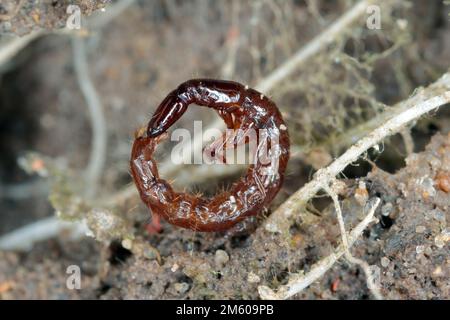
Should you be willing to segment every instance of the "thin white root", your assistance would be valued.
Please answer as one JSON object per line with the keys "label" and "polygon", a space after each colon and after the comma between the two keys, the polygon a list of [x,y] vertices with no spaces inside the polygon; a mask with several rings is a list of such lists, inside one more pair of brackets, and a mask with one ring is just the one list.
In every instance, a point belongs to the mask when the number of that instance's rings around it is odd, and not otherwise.
{"label": "thin white root", "polygon": [[[350,26],[357,19],[365,13],[367,6],[371,4],[374,0],[363,0],[358,3],[317,36],[297,51],[294,55],[264,78],[255,85],[255,89],[266,93],[272,89],[287,77],[294,73],[298,68],[327,47],[331,43],[337,40],[344,30]],[[161,175],[170,178],[178,175],[182,166],[174,166],[170,158],[160,163],[159,168]],[[203,137],[200,135],[196,135],[193,140],[186,141],[182,147],[186,148],[189,142],[192,146],[192,154],[201,151],[203,146]],[[133,195],[137,195],[137,191],[133,185],[123,190],[119,191],[118,195],[120,199],[129,197]],[[215,170],[216,176],[225,175],[228,173],[237,171],[236,166],[221,166]],[[209,125],[205,130],[212,128],[221,129],[225,127],[223,121],[219,118]],[[193,174],[190,171],[190,177],[195,176],[201,177],[201,174]]]}
{"label": "thin white root", "polygon": [[399,113],[394,113],[391,118],[384,123],[365,137],[361,139],[327,167],[317,171],[313,180],[312,180],[296,192],[275,211],[267,220],[265,227],[267,231],[283,233],[290,226],[289,219],[301,209],[307,201],[313,197],[321,189],[323,185],[327,185],[350,164],[355,161],[370,148],[380,143],[387,137],[399,132],[408,124],[418,119],[425,114],[440,107],[441,106],[450,102],[450,91],[445,91],[438,95],[430,97],[438,87],[442,91],[442,87],[450,89],[450,73],[446,73],[435,83],[431,86],[405,101],[401,102],[397,108],[392,108],[395,110],[400,109],[405,110]]}
{"label": "thin white root", "polygon": [[14,56],[24,48],[31,42],[43,34],[43,32],[38,31],[22,37],[14,37],[8,40],[2,42],[0,46],[0,68],[6,63],[10,61]]}
{"label": "thin white root", "polygon": [[235,72],[236,60],[236,56],[238,51],[239,43],[239,39],[238,22],[239,16],[240,4],[239,0],[235,0],[231,2],[232,17],[232,21],[231,25],[229,29],[229,33],[226,45],[228,49],[227,57],[223,65],[220,73],[223,79],[231,79]]}
{"label": "thin white root", "polygon": [[80,88],[88,106],[90,121],[92,128],[92,139],[90,157],[85,174],[87,190],[87,195],[92,196],[94,195],[105,164],[107,140],[107,132],[106,123],[100,99],[96,90],[89,76],[84,40],[80,37],[74,36],[72,39],[74,65],[77,78]]}
{"label": "thin white root", "polygon": [[[330,187],[328,185],[324,185],[323,188],[330,196],[332,199],[334,204],[339,225],[342,239],[342,246],[345,252],[344,253],[346,259],[351,263],[358,265],[362,268],[366,275],[367,283],[369,289],[376,299],[380,300],[383,299],[382,295],[378,287],[375,283],[370,266],[363,260],[355,257],[351,254],[350,249],[347,233],[345,229],[345,225],[342,212],[338,198],[338,196],[334,190]],[[378,207],[379,198],[376,205]]]}
{"label": "thin white root", "polygon": [[370,0],[364,0],[359,2],[332,24],[298,51],[289,59],[261,81],[257,84],[256,89],[262,92],[266,92],[270,90],[293,73],[298,67],[324,49],[331,43],[335,42],[346,28],[347,28],[366,12],[367,7],[374,1]]}
{"label": "thin white root", "polygon": [[[329,27],[300,49],[284,63],[255,85],[256,90],[266,93],[272,89],[283,80],[294,72],[303,64],[322,50],[328,45],[336,40],[341,33],[352,23],[359,17],[364,14],[367,7],[373,0],[363,0],[353,7]],[[202,149],[203,143],[203,137],[198,135],[191,141],[186,140],[186,144],[191,142],[193,153],[195,153]],[[173,170],[177,170],[169,159],[160,164],[161,171],[170,176]],[[219,118],[204,130],[211,128],[223,129],[224,125],[223,120]],[[187,148],[187,145],[182,146]]]}
{"label": "thin white root", "polygon": [[63,221],[55,216],[53,216],[35,222],[15,230],[1,237],[0,238],[0,250],[30,250],[36,242],[45,240],[54,237],[63,232],[70,232],[70,236],[72,239],[76,239],[86,234],[88,230],[85,224],[78,222],[69,222]]}
{"label": "thin white root", "polygon": [[407,156],[411,155],[414,151],[414,141],[410,131],[409,128],[406,128],[402,130],[401,129],[400,133],[402,137],[405,147],[406,153]]}
{"label": "thin white root", "polygon": [[5,198],[7,199],[20,200],[26,199],[32,197],[43,197],[48,196],[49,190],[49,185],[48,181],[44,180],[36,180],[28,182],[7,185],[0,185],[0,199]]}
{"label": "thin white root", "polygon": [[[275,291],[265,286],[258,287],[260,295],[263,299],[285,299],[301,291],[325,273],[341,256],[345,255],[348,261],[361,266],[366,275],[368,287],[377,299],[383,298],[375,283],[370,267],[366,262],[356,258],[351,255],[349,248],[358,237],[371,220],[374,212],[379,203],[379,199],[366,218],[370,216],[370,220],[368,223],[365,218],[350,235],[350,240],[347,237],[340,207],[336,193],[329,188],[330,183],[334,181],[336,176],[350,164],[355,161],[370,148],[380,143],[387,137],[400,131],[409,123],[418,119],[425,114],[445,104],[450,103],[450,91],[445,91],[433,96],[437,90],[450,89],[450,74],[446,73],[435,83],[407,100],[402,102],[393,110],[403,110],[398,113],[394,113],[391,118],[365,137],[360,140],[326,168],[320,169],[316,174],[313,180],[297,191],[274,212],[267,220],[265,227],[268,232],[285,232],[290,224],[289,219],[303,207],[306,202],[310,199],[321,189],[325,189],[331,196],[335,205],[342,236],[343,243],[335,253],[322,260],[306,275],[298,275],[292,278],[287,285],[281,286]],[[355,232],[360,226],[364,226],[359,234]],[[365,220],[367,224],[362,224]]]}
{"label": "thin white root", "polygon": [[[259,286],[258,291],[262,299],[273,300],[279,300],[286,299],[300,292],[322,277],[346,252],[346,250],[342,244],[333,253],[316,263],[307,274],[300,274],[292,275],[290,279],[286,285],[281,286],[275,291],[266,286]],[[357,239],[361,236],[363,232],[374,219],[374,215],[375,211],[379,205],[380,199],[376,198],[375,202],[370,209],[368,213],[365,217],[350,233],[348,239],[348,247],[351,247]]]}
{"label": "thin white root", "polygon": [[[107,142],[106,127],[100,101],[90,78],[88,75],[88,70],[83,40],[76,37],[73,40],[74,62],[78,80],[80,87],[88,105],[93,132],[94,140],[92,146],[91,157],[85,174],[91,178],[87,185],[94,188],[103,168]],[[29,250],[36,242],[45,240],[54,237],[63,232],[70,232],[71,237],[75,238],[79,238],[86,234],[88,230],[84,223],[76,222],[65,222],[55,216],[37,221],[15,230],[0,237],[0,250]],[[30,42],[39,37],[49,33],[44,31],[38,31],[23,37],[13,38],[6,43],[0,46],[0,68],[9,61],[21,50],[27,46]],[[107,8],[107,13],[100,17],[96,17],[88,21],[91,28],[101,28],[107,24],[123,12],[123,11],[136,1],[134,0],[123,0]],[[16,189],[5,195],[12,197],[20,197],[20,195],[16,195]],[[66,34],[65,29],[53,33],[60,34]],[[43,192],[48,192],[43,188]]]}

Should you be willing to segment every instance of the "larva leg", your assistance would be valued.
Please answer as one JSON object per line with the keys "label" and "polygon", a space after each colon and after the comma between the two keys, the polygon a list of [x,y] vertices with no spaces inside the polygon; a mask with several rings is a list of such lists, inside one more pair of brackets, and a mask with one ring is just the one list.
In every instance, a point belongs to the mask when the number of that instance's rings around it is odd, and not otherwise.
{"label": "larva leg", "polygon": [[159,215],[157,214],[152,214],[152,219],[150,223],[145,226],[145,228],[150,235],[156,234],[161,232],[163,228],[162,227],[161,223],[161,219]]}
{"label": "larva leg", "polygon": [[224,155],[224,150],[233,148],[232,140],[233,141],[234,140],[227,136],[227,133],[223,133],[221,137],[208,145],[204,147],[203,152],[204,156],[208,159],[209,162],[224,163],[226,163],[226,159]]}
{"label": "larva leg", "polygon": [[234,120],[232,114],[229,112],[222,110],[217,110],[217,111],[220,116],[224,121],[228,129],[233,129],[235,126]]}
{"label": "larva leg", "polygon": [[259,140],[257,136],[258,132],[252,132],[252,125],[245,124],[238,128],[234,130],[230,135],[230,131],[223,133],[222,137],[204,148],[203,152],[208,158],[211,162],[214,160],[219,160],[220,163],[226,163],[226,157],[224,157],[224,153],[226,150],[235,149],[240,146],[248,144],[253,142],[255,149],[258,140]]}
{"label": "larva leg", "polygon": [[[224,155],[224,150],[230,149],[234,149],[236,146],[234,142],[234,135],[230,135],[229,131],[223,133],[220,139],[216,140],[207,146],[205,146],[203,150],[203,154],[207,157],[210,162],[217,161],[220,163],[226,163],[226,159]],[[235,120],[232,113],[225,110],[216,110],[220,116],[224,121],[228,129],[235,129],[239,124]]]}

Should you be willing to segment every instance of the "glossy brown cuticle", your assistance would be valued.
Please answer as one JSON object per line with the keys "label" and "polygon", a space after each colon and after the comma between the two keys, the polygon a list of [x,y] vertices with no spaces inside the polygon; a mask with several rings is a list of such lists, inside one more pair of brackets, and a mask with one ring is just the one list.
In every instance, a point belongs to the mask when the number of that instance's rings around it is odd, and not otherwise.
{"label": "glossy brown cuticle", "polygon": [[[161,216],[171,224],[198,231],[220,231],[228,229],[245,218],[259,213],[263,208],[268,206],[280,189],[289,157],[289,138],[287,128],[275,103],[259,92],[235,82],[209,79],[193,79],[183,83],[166,97],[159,106],[148,125],[146,133],[138,134],[133,145],[130,163],[132,176],[143,201],[153,213]],[[227,190],[211,198],[198,197],[192,194],[175,191],[167,181],[160,178],[153,154],[164,133],[183,115],[189,105],[193,103],[217,110],[229,129],[266,129],[270,136],[264,138],[271,139],[270,135],[276,135],[279,142],[279,154],[278,165],[273,175],[267,175],[262,171],[273,168],[269,164],[258,161],[250,165],[246,173]]]}

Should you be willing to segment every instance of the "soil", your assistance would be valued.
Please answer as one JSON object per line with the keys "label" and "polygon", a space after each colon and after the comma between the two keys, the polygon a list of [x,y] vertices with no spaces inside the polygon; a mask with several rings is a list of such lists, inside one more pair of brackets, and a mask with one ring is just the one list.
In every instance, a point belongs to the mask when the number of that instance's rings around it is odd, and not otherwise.
{"label": "soil", "polygon": [[[269,209],[248,224],[244,230],[222,233],[198,233],[173,227],[162,220],[162,233],[148,232],[149,212],[135,195],[111,209],[131,225],[134,237],[132,247],[126,250],[119,237],[100,241],[87,237],[74,240],[65,233],[38,243],[29,251],[0,251],[0,299],[259,299],[257,287],[262,284],[274,288],[287,282],[289,275],[300,270],[307,272],[313,264],[332,252],[341,241],[334,210],[327,198],[315,198],[309,210],[292,225],[289,235],[270,234],[260,227],[265,216],[310,179],[316,168],[307,157],[295,157],[290,161],[285,185]],[[344,3],[319,1],[316,10],[300,1],[267,1],[268,5],[259,5],[254,2],[212,2],[206,5],[193,1],[137,1],[105,25],[85,34],[90,76],[100,97],[107,123],[108,139],[105,169],[102,176],[99,198],[111,195],[129,185],[128,159],[134,131],[148,120],[154,109],[167,93],[184,80],[196,77],[223,77],[234,37],[240,35],[234,70],[230,76],[239,82],[253,84],[266,75],[345,11]],[[89,159],[92,135],[86,104],[75,75],[70,36],[61,31],[65,24],[67,4],[78,4],[87,22],[111,13],[109,1],[24,1],[15,15],[0,22],[0,35],[23,36],[41,30],[45,31],[0,68],[0,235],[56,213],[49,200],[49,181],[23,171],[18,160],[31,151],[36,151],[69,169],[70,177],[81,176]],[[450,299],[449,232],[447,222],[450,218],[450,112],[444,108],[418,122],[411,130],[416,152],[407,156],[400,135],[385,142],[383,153],[371,156],[373,164],[363,161],[344,171],[346,189],[341,196],[347,229],[361,221],[367,206],[354,196],[359,184],[364,181],[370,198],[380,197],[382,202],[376,213],[377,220],[354,245],[352,254],[379,268],[379,282],[383,296],[390,299]],[[444,4],[426,4],[413,0],[411,9],[395,11],[397,21],[406,20],[412,28],[412,38],[406,47],[375,63],[369,80],[373,88],[373,96],[383,103],[393,104],[407,97],[416,88],[431,83],[447,70],[450,63],[450,24]],[[372,299],[361,269],[342,260],[318,281],[292,298],[297,299]],[[274,97],[288,120],[289,128],[307,128],[306,115],[327,111],[327,96],[312,100],[308,96],[288,95],[281,97],[274,93]],[[185,179],[177,182],[191,189],[213,193],[237,178],[232,175],[186,186]],[[67,268],[73,264],[81,268],[81,290],[67,288]],[[214,113],[192,110],[178,124],[190,128],[194,119],[213,121]],[[310,72],[324,64],[315,59],[294,81],[314,86]],[[364,41],[366,51],[375,52],[388,40],[369,36]],[[321,163],[342,152],[324,144],[325,151],[317,154]],[[13,12],[17,1],[7,1],[0,3],[0,15]],[[297,117],[299,102],[305,103],[305,113]],[[293,129],[293,146],[299,145],[304,136],[297,138]],[[390,29],[385,28],[386,38],[395,41]],[[353,108],[353,103],[343,99],[345,108]],[[341,50],[352,51],[348,40]],[[308,105],[308,101],[321,101],[323,105]],[[167,147],[160,154],[161,159],[170,151]],[[276,15],[285,17],[281,24]]]}

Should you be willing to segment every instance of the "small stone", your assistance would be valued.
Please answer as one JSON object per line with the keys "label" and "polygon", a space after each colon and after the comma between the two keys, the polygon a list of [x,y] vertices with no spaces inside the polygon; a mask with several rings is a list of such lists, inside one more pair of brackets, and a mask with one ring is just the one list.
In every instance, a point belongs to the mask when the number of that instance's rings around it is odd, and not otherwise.
{"label": "small stone", "polygon": [[407,197],[409,193],[405,184],[406,183],[400,183],[398,186],[399,189],[402,193],[404,197]]}
{"label": "small stone", "polygon": [[366,188],[366,185],[364,181],[360,181],[358,187],[355,191],[355,192],[354,196],[357,202],[362,206],[364,206],[365,205],[367,201],[369,196],[368,192]]}
{"label": "small stone", "polygon": [[442,269],[439,265],[438,267],[436,267],[432,274],[435,276],[441,276],[443,274]]}
{"label": "small stone", "polygon": [[408,21],[405,19],[399,19],[396,21],[398,26],[401,30],[406,30],[406,29],[408,25]]}
{"label": "small stone", "polygon": [[340,180],[335,180],[332,185],[332,188],[337,194],[342,195],[344,194],[347,187],[345,183],[346,182],[344,182]]}
{"label": "small stone", "polygon": [[121,243],[122,247],[128,250],[131,250],[133,245],[133,244],[132,240],[127,238],[128,239],[123,239]]}
{"label": "small stone", "polygon": [[417,226],[416,229],[416,233],[424,233],[426,229],[424,226]]}
{"label": "small stone", "polygon": [[265,227],[266,231],[273,233],[279,233],[280,231],[280,230],[276,224],[272,223],[269,223],[265,224]]}
{"label": "small stone", "polygon": [[435,237],[434,241],[436,246],[439,248],[443,248],[445,246],[446,242],[450,241],[450,230],[448,229],[446,229],[442,231],[442,233]]}
{"label": "small stone", "polygon": [[428,178],[423,178],[419,179],[419,183],[421,186],[423,191],[422,194],[423,198],[434,197],[436,194],[436,190],[434,187],[434,182],[431,178],[427,177]]}
{"label": "small stone", "polygon": [[450,173],[448,172],[441,172],[439,173],[438,173],[435,179],[436,184],[439,189],[447,193],[450,193]]}
{"label": "small stone", "polygon": [[175,272],[179,269],[179,265],[175,263],[171,268],[172,273],[173,272]]}
{"label": "small stone", "polygon": [[386,268],[389,265],[390,261],[387,257],[383,257],[382,259],[381,257],[381,265]]}
{"label": "small stone", "polygon": [[411,274],[415,274],[417,272],[416,268],[410,268],[412,269],[408,269],[408,273]]}
{"label": "small stone", "polygon": [[178,293],[183,294],[189,290],[189,284],[185,282],[178,282],[180,283],[175,283],[174,286],[175,289]]}
{"label": "small stone", "polygon": [[156,259],[159,261],[161,260],[160,255],[156,248],[144,246],[146,247],[142,248],[142,256],[146,258],[147,259],[152,260]]}
{"label": "small stone", "polygon": [[436,219],[436,220],[441,222],[445,222],[445,216],[442,211],[438,210],[434,210],[432,211],[433,213],[433,218]]}
{"label": "small stone", "polygon": [[426,246],[425,253],[426,254],[429,256],[433,253],[433,249],[432,251],[431,247],[428,246],[427,248]]}
{"label": "small stone", "polygon": [[421,245],[417,246],[416,247],[416,253],[419,254],[423,253],[425,249],[425,246]]}
{"label": "small stone", "polygon": [[442,165],[442,163],[440,159],[434,156],[431,156],[431,157],[428,161],[432,168],[437,169],[435,168],[440,168]]}
{"label": "small stone", "polygon": [[393,207],[392,203],[389,202],[384,205],[383,206],[381,209],[381,214],[384,216],[388,217],[391,213],[393,209]]}
{"label": "small stone", "polygon": [[260,277],[254,273],[252,272],[251,271],[248,275],[248,277],[247,281],[250,283],[259,283],[260,281]]}
{"label": "small stone", "polygon": [[226,264],[229,260],[229,257],[226,251],[220,249],[215,252],[215,264],[218,266],[222,266]]}
{"label": "small stone", "polygon": [[95,238],[95,234],[94,233],[91,229],[87,228],[85,231],[85,235],[88,237],[90,237]]}

